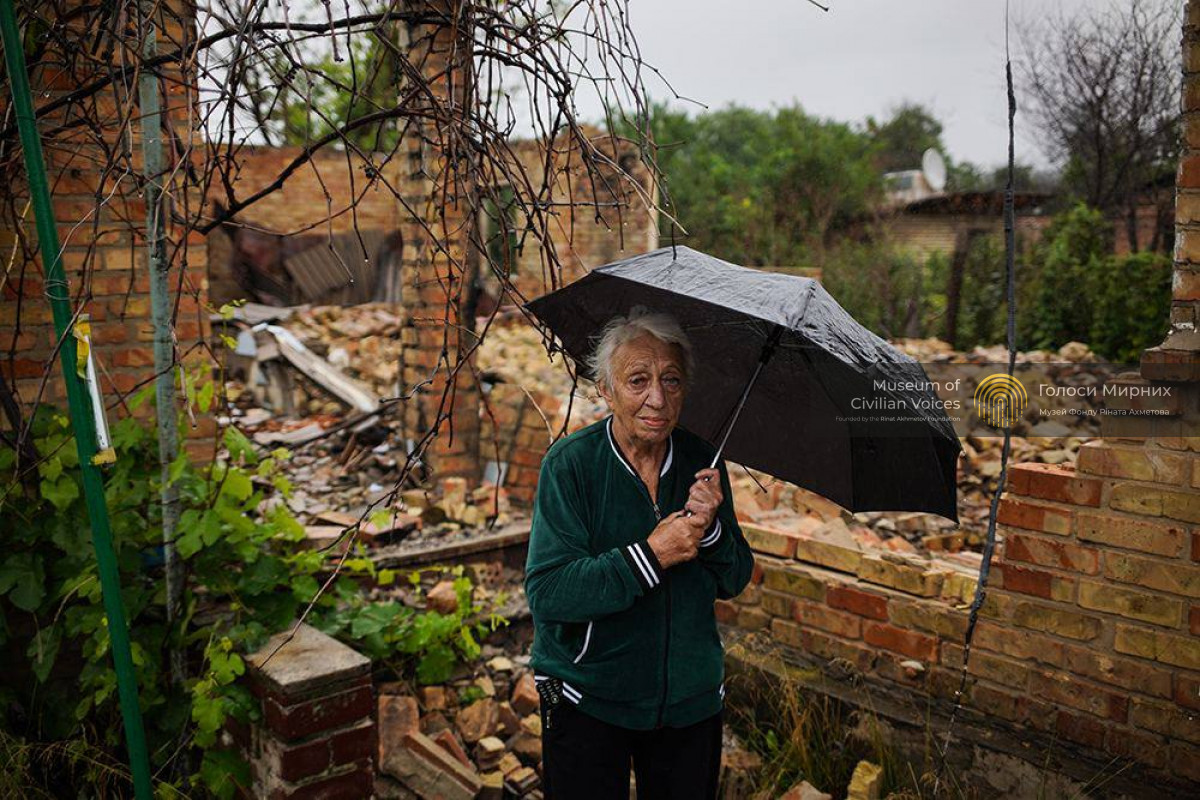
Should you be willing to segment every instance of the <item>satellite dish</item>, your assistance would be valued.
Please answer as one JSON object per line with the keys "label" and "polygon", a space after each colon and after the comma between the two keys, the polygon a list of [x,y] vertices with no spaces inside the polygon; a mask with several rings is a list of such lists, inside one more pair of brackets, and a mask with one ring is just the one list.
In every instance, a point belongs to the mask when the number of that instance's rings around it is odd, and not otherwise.
{"label": "satellite dish", "polygon": [[939,152],[933,148],[929,148],[922,154],[922,170],[926,180],[934,192],[942,192],[946,186],[947,174],[945,161]]}

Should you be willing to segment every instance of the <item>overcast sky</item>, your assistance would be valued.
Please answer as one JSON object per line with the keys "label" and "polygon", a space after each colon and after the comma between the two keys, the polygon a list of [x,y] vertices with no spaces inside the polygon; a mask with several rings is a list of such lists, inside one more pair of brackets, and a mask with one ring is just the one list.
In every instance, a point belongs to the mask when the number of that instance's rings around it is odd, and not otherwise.
{"label": "overcast sky", "polygon": [[[680,94],[717,108],[733,103],[764,109],[797,101],[811,114],[856,123],[871,115],[882,116],[905,99],[928,105],[945,126],[944,138],[950,157],[989,166],[1001,165],[1006,157],[1003,0],[820,0],[831,8],[827,13],[803,0],[631,0],[631,25],[646,60],[663,72]],[[1012,19],[1033,19],[1060,9],[1070,14],[1084,7],[1105,4],[1109,0],[1012,0]],[[1017,160],[1044,166],[1046,159],[1029,138],[1022,138],[1021,115],[1017,115]],[[667,94],[664,86],[653,84],[656,100]],[[1013,57],[1019,56],[1014,30]]]}

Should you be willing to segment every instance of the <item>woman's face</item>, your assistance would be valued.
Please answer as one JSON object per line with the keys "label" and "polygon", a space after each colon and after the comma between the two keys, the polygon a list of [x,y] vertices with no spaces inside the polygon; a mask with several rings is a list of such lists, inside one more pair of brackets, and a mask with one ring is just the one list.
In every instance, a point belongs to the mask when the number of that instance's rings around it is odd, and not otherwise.
{"label": "woman's face", "polygon": [[612,386],[599,389],[614,415],[614,422],[631,438],[646,445],[665,441],[678,421],[683,402],[685,377],[679,347],[662,341],[648,334],[644,334],[618,347],[612,358]]}

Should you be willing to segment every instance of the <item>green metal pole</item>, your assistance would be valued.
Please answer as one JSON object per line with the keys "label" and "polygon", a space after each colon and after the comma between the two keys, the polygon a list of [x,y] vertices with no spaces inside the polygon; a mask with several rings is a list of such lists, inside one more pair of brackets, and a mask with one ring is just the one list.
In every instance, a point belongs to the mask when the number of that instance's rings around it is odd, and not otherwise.
{"label": "green metal pole", "polygon": [[72,315],[68,285],[61,261],[60,248],[39,136],[37,131],[23,49],[12,0],[0,0],[0,33],[27,172],[45,278],[46,292],[51,302],[56,335],[62,343],[60,354],[69,407],[80,461],[85,499],[88,511],[117,679],[119,697],[136,799],[149,800],[153,797],[143,724],[139,706],[137,682],[131,655],[129,634],[121,596],[119,575],[113,547],[103,484],[99,469],[93,461],[96,451],[95,423],[86,394],[76,372],[77,343],[70,330]]}

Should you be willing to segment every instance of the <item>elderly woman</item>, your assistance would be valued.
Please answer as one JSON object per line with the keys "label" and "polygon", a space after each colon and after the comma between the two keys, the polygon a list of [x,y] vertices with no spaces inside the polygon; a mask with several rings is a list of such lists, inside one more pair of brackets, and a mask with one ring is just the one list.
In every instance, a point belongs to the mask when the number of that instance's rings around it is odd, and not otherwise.
{"label": "elderly woman", "polygon": [[724,722],[723,648],[714,613],[714,599],[738,596],[750,579],[753,557],[736,519],[726,469],[709,469],[715,448],[678,425],[692,369],[692,355],[686,335],[671,317],[637,309],[607,325],[592,358],[592,373],[612,415],[555,443],[542,462],[530,538],[525,587],[536,627],[531,661],[542,702],[544,789],[550,799],[628,798],[631,759],[639,798],[715,798]]}

